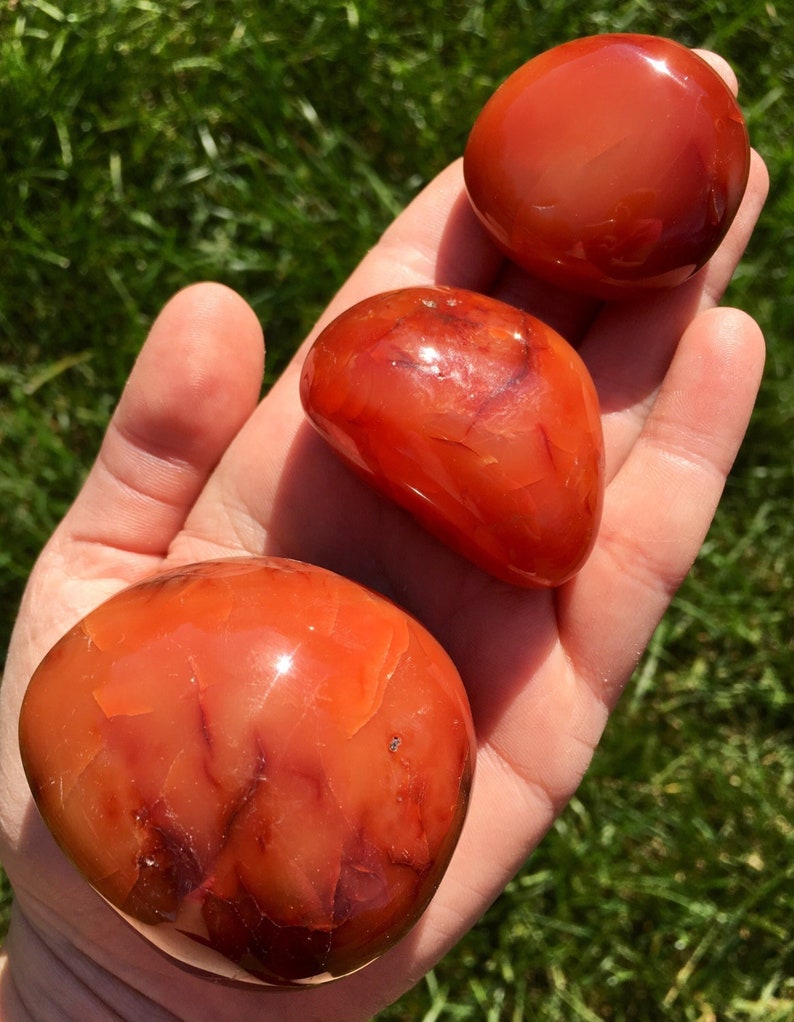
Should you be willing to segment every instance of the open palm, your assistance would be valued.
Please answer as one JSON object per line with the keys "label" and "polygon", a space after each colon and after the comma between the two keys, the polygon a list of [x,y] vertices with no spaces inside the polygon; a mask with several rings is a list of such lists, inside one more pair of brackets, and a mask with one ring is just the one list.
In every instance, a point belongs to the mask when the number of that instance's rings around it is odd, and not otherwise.
{"label": "open palm", "polygon": [[[682,288],[626,303],[604,305],[553,290],[506,264],[483,235],[464,198],[460,162],[446,169],[390,228],[333,301],[316,330],[354,302],[379,291],[412,284],[445,283],[490,293],[546,319],[578,347],[595,380],[602,405],[608,482],[602,526],[593,555],[576,578],[555,591],[524,591],[489,578],[423,532],[409,517],[361,484],[336,459],[305,421],[297,395],[303,348],[262,403],[258,403],[264,351],[259,326],[244,300],[220,285],[197,285],[176,295],[154,324],[82,492],[41,556],[29,583],[12,642],[2,693],[0,800],[4,814],[0,854],[18,896],[0,984],[0,1018],[78,1018],[262,1018],[366,1019],[416,981],[477,919],[523,862],[577,788],[614,706],[656,625],[700,548],[750,416],[763,364],[763,342],[755,322],[737,311],[717,308],[766,196],[766,170],[755,158],[744,206],[720,250],[705,269]],[[21,771],[16,739],[19,704],[29,677],[46,650],[77,618],[128,583],[168,566],[243,552],[285,555],[320,564],[381,590],[422,620],[455,659],[469,692],[478,736],[477,776],[462,840],[434,902],[416,929],[384,959],[347,980],[298,994],[216,986],[173,965],[134,935],[70,868],[38,818]]]}

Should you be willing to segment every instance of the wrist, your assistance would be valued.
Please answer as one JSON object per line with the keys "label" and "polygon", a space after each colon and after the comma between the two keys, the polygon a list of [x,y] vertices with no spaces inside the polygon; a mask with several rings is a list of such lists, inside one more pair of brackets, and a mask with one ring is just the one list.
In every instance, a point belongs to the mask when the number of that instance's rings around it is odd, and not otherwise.
{"label": "wrist", "polygon": [[363,974],[311,989],[287,990],[228,986],[177,968],[158,952],[149,949],[129,930],[133,952],[110,938],[107,957],[110,967],[74,945],[69,938],[46,926],[40,926],[14,904],[10,929],[0,956],[0,1022],[115,1022],[119,1019],[145,1019],[149,1022],[178,1022],[189,1017],[207,1017],[219,1022],[248,1018],[255,1022],[304,1022],[314,1018],[330,1022],[369,1022],[377,1010],[391,999],[383,993],[389,985],[379,963],[368,978]]}

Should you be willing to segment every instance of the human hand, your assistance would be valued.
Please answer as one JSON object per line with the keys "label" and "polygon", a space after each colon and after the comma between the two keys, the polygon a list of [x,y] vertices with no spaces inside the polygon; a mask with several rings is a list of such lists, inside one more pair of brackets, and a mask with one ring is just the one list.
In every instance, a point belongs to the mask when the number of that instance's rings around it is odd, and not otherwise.
{"label": "human hand", "polygon": [[[766,194],[766,171],[756,157],[743,207],[722,247],[703,271],[681,288],[627,303],[602,305],[543,286],[504,261],[485,238],[463,195],[460,162],[445,170],[392,226],[335,298],[315,331],[355,301],[382,290],[414,284],[445,283],[491,293],[545,319],[576,345],[595,379],[602,405],[608,481],[602,525],[594,552],[579,576],[555,591],[521,591],[489,578],[426,535],[412,520],[353,478],[306,423],[297,397],[304,347],[260,405],[263,346],[258,323],[242,299],[218,285],[198,285],[175,296],[152,327],[86,484],[34,568],[14,632],[0,698],[0,804],[3,814],[0,857],[14,885],[17,900],[0,981],[0,1018],[190,1018],[366,1019],[417,981],[476,920],[517,871],[577,788],[611,711],[661,616],[700,548],[752,409],[764,359],[760,331],[746,315],[716,306],[751,233]],[[477,772],[467,822],[452,864],[430,908],[413,932],[382,960],[345,980],[308,991],[271,992],[215,985],[176,966],[141,941],[77,875],[54,844],[34,809],[19,761],[16,732],[21,699],[31,673],[51,644],[87,611],[128,583],[164,568],[213,557],[245,553],[285,555],[324,565],[383,591],[423,621],[456,660],[469,692],[478,738]]]}

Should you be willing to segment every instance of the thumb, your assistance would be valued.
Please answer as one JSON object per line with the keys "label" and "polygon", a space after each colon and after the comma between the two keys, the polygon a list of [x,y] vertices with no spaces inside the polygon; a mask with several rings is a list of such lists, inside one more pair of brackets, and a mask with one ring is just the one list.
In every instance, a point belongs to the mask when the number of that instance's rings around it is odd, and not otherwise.
{"label": "thumb", "polygon": [[80,493],[58,531],[57,538],[65,561],[75,558],[92,575],[107,573],[109,560],[123,559],[133,575],[155,567],[165,554],[223,452],[256,406],[262,381],[264,350],[261,330],[251,309],[236,293],[218,284],[199,284],[179,292],[160,313],[139,356],[109,426],[96,461]]}

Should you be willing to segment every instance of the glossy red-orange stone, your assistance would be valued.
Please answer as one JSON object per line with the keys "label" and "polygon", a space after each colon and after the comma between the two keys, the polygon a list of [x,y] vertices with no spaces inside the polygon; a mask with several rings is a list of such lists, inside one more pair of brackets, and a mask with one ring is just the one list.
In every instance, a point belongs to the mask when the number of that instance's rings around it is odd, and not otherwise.
{"label": "glossy red-orange stone", "polygon": [[532,587],[557,586],[579,570],[592,548],[600,518],[603,492],[603,443],[597,398],[592,380],[577,352],[550,327],[516,308],[477,293],[448,287],[417,287],[379,294],[350,308],[323,331],[308,354],[301,381],[301,399],[312,423],[340,456],[361,477],[415,516],[429,531],[483,569],[510,583]]}
{"label": "glossy red-orange stone", "polygon": [[640,34],[606,34],[573,40],[534,57],[510,76],[489,99],[474,124],[464,154],[464,174],[472,206],[505,254],[540,278],[602,298],[629,297],[680,284],[705,263],[720,243],[737,211],[748,179],[750,156],[748,134],[740,108],[724,81],[701,57],[673,40]]}
{"label": "glossy red-orange stone", "polygon": [[34,674],[21,712],[20,739],[24,765],[40,813],[61,846],[90,883],[151,942],[189,966],[233,980],[281,985],[315,982],[349,973],[377,957],[405,934],[426,907],[449,861],[463,821],[473,767],[473,730],[466,696],[456,669],[438,643],[418,622],[383,597],[321,568],[279,559],[241,558],[181,568],[131,587],[93,611],[60,640]]}

